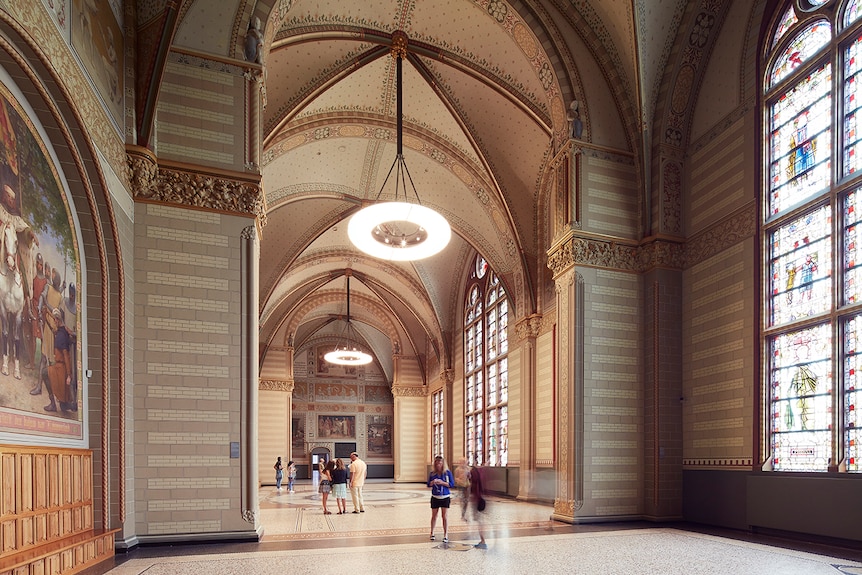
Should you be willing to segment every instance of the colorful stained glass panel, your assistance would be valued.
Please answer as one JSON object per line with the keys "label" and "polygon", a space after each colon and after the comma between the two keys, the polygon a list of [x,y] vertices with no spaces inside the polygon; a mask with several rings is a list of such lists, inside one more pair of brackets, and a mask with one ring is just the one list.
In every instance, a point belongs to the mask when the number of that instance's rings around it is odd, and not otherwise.
{"label": "colorful stained glass panel", "polygon": [[792,72],[831,42],[832,34],[830,25],[823,19],[808,26],[795,37],[774,63],[770,80],[770,86],[773,86]]}
{"label": "colorful stained glass panel", "polygon": [[770,178],[769,215],[775,215],[826,189],[831,181],[831,155],[832,151],[831,120],[832,107],[831,96],[831,65],[827,64],[806,77],[778,99],[771,107],[770,132]]}
{"label": "colorful stained glass panel", "polygon": [[857,20],[862,16],[862,11],[859,10],[859,4],[857,0],[850,0],[847,5],[845,11],[843,22],[845,27],[853,23]]}
{"label": "colorful stained glass panel", "polygon": [[856,316],[845,323],[844,337],[845,347],[844,370],[844,400],[845,448],[845,462],[847,471],[858,472],[862,469],[860,465],[862,434],[862,418],[859,414],[862,398],[862,342],[862,316]]}
{"label": "colorful stained glass panel", "polygon": [[862,261],[860,257],[862,253],[859,249],[862,244],[862,225],[860,225],[861,209],[859,202],[862,198],[857,190],[847,195],[844,201],[844,232],[843,236],[844,248],[844,282],[843,289],[844,299],[843,304],[848,305],[862,301]]}
{"label": "colorful stained glass panel", "polygon": [[860,84],[862,69],[862,36],[860,36],[844,51],[844,92],[843,96],[844,106],[843,136],[844,134],[843,171],[844,175],[848,175],[858,170],[862,165],[862,134],[859,129],[857,118],[862,101],[858,92]]}
{"label": "colorful stained glass panel", "polygon": [[791,5],[787,10],[780,21],[773,39],[773,47],[780,40],[791,26],[798,22],[794,9]]}
{"label": "colorful stained glass panel", "polygon": [[832,278],[831,213],[830,206],[826,205],[804,215],[779,228],[771,236],[771,310],[770,325],[780,325],[830,310]]}
{"label": "colorful stained glass panel", "polygon": [[771,424],[772,461],[773,469],[781,471],[826,471],[831,460],[832,420],[832,340],[830,323],[821,325],[775,337],[771,342],[770,380],[772,385]]}

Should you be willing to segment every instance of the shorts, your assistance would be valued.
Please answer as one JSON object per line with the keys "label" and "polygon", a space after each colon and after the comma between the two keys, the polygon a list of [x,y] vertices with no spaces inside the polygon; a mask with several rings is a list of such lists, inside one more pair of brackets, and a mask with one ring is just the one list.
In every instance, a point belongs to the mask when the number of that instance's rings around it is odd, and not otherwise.
{"label": "shorts", "polygon": [[431,503],[431,509],[446,508],[447,510],[450,506],[450,497],[441,498],[431,497],[430,505]]}
{"label": "shorts", "polygon": [[325,480],[320,482],[319,487],[319,493],[323,494],[324,493],[330,493],[331,489],[331,486],[329,480]]}

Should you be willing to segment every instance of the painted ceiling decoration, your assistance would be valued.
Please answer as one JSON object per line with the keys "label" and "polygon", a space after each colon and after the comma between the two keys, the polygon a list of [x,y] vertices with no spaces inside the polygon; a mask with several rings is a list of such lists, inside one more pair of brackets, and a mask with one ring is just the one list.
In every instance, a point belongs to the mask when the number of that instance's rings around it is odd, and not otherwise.
{"label": "painted ceiling decoration", "polygon": [[[547,244],[547,173],[559,151],[569,143],[573,111],[578,113],[584,141],[629,153],[642,146],[647,116],[664,94],[659,88],[682,20],[691,28],[694,49],[709,50],[699,37],[720,24],[723,1],[702,0],[697,11],[715,19],[692,21],[684,1],[634,2],[627,0],[376,0],[368,3],[351,0],[221,0],[217,6],[198,0],[137,2],[140,39],[160,39],[177,52],[209,54],[241,62],[248,27],[261,23],[263,80],[260,165],[267,211],[260,252],[260,338],[263,348],[300,350],[336,339],[334,324],[346,269],[351,275],[351,323],[390,379],[394,374],[393,354],[416,360],[422,368],[449,369],[458,353],[450,347],[458,330],[469,264],[478,251],[500,277],[511,298],[515,319],[540,313],[548,295]],[[382,262],[357,250],[347,236],[348,219],[378,195],[397,148],[396,68],[389,54],[395,34],[407,37],[407,54],[403,61],[403,153],[422,203],[443,215],[452,226],[452,240],[440,254],[415,262]],[[155,78],[161,68],[158,46],[148,58]],[[141,112],[157,97],[156,93],[137,106]],[[679,91],[676,100],[692,97]]]}

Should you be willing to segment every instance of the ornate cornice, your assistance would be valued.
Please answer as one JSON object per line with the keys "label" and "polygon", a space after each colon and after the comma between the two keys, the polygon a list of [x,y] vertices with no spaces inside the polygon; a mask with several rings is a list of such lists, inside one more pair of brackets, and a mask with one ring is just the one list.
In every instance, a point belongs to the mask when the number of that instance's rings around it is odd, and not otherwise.
{"label": "ornate cornice", "polygon": [[688,268],[695,265],[727,249],[743,240],[756,235],[757,231],[757,220],[756,203],[752,201],[742,209],[734,214],[695,236],[687,243],[685,260]]}
{"label": "ornate cornice", "polygon": [[295,382],[290,380],[263,380],[259,380],[259,390],[288,392],[291,393],[294,392]]}
{"label": "ornate cornice", "polygon": [[515,328],[518,341],[522,341],[529,338],[536,338],[540,334],[543,324],[543,317],[539,314],[534,314],[520,320],[515,324]]}
{"label": "ornate cornice", "polygon": [[426,387],[407,387],[393,386],[391,390],[393,397],[427,397],[428,392]]}
{"label": "ornate cornice", "polygon": [[127,148],[127,160],[135,199],[148,200],[255,216],[260,219],[261,225],[265,225],[265,203],[263,190],[259,183],[209,173],[188,171],[178,168],[170,168],[159,166],[155,157],[138,149]]}

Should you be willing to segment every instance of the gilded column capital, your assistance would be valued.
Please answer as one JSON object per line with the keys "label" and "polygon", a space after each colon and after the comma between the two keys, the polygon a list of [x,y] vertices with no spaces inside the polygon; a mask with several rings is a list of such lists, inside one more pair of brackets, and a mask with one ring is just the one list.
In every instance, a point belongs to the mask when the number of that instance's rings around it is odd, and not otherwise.
{"label": "gilded column capital", "polygon": [[543,323],[543,316],[540,314],[533,314],[518,321],[515,325],[516,334],[519,341],[536,338],[540,333]]}
{"label": "gilded column capital", "polygon": [[295,383],[293,380],[267,380],[261,379],[259,382],[259,390],[276,391],[287,392],[291,393],[294,391]]}

